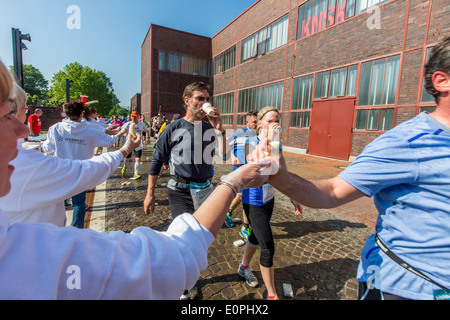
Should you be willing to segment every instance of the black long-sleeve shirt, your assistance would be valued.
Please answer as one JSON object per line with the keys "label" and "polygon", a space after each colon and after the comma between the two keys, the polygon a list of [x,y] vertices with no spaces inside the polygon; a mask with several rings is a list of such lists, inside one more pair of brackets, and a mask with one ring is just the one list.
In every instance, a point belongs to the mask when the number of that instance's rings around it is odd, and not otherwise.
{"label": "black long-sleeve shirt", "polygon": [[[198,180],[210,178],[213,167],[213,160],[215,153],[220,154],[217,149],[217,139],[214,128],[209,122],[201,121],[196,122],[195,125],[182,118],[171,123],[162,132],[156,145],[149,171],[149,175],[159,175],[161,169],[164,163],[169,163],[169,174],[188,179],[194,179]],[[221,156],[224,160],[225,155]]]}

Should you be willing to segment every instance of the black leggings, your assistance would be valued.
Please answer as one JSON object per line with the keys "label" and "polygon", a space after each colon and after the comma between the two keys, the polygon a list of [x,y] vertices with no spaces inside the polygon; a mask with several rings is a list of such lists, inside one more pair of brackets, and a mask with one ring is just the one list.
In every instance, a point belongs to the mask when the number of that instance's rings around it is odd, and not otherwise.
{"label": "black leggings", "polygon": [[243,208],[252,228],[252,231],[248,239],[248,244],[253,247],[259,245],[261,250],[260,257],[260,265],[264,267],[269,268],[273,266],[273,257],[275,252],[273,236],[270,224],[270,220],[272,216],[274,205],[274,198],[270,202],[262,206],[257,206],[243,203]]}

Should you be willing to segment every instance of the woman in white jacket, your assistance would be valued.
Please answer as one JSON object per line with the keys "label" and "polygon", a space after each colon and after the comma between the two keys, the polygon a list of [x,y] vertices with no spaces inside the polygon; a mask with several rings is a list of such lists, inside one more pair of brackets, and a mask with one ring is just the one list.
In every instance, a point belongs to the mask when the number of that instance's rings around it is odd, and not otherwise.
{"label": "woman in white jacket", "polygon": [[[126,154],[140,145],[131,138],[120,150],[103,154],[84,161],[63,159],[58,157],[46,156],[42,153],[34,150],[26,150],[22,148],[23,139],[18,139],[18,156],[10,163],[16,168],[11,178],[11,190],[8,195],[0,199],[0,206],[12,223],[23,222],[40,222],[51,223],[61,227],[66,226],[66,216],[64,200],[96,186],[106,180],[117,167]],[[11,109],[23,124],[27,116],[24,110],[27,98],[26,93],[15,83],[14,87],[16,96],[11,105]]]}
{"label": "woman in white jacket", "polygon": [[[131,234],[120,232],[100,233],[90,230],[81,230],[69,227],[59,228],[51,224],[29,223],[17,223],[12,225],[0,208],[0,299],[177,299],[185,289],[194,286],[202,270],[207,267],[207,251],[221,227],[228,207],[238,191],[243,188],[261,185],[269,177],[260,175],[262,165],[250,164],[241,167],[222,180],[213,193],[193,215],[185,214],[176,218],[166,232],[157,232],[145,227],[134,229]],[[17,156],[17,139],[28,136],[28,129],[10,111],[10,93],[12,89],[12,80],[6,67],[0,61],[0,154],[0,197],[5,196],[11,188],[10,178],[15,168],[8,163]]]}

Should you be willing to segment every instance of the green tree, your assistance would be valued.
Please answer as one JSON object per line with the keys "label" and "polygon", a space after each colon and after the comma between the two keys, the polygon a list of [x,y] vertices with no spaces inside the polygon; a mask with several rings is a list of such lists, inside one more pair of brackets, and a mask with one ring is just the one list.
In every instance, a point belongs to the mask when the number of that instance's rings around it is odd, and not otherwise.
{"label": "green tree", "polygon": [[[37,105],[41,101],[45,100],[48,92],[48,87],[49,83],[48,82],[40,71],[40,70],[32,65],[23,65],[24,90],[29,96],[34,98],[27,103],[29,105]],[[9,67],[11,73],[14,74],[14,66]],[[38,98],[36,101],[36,96]]]}
{"label": "green tree", "polygon": [[48,97],[48,103],[55,106],[63,105],[66,100],[66,79],[72,80],[70,91],[70,99],[80,99],[81,95],[85,95],[88,96],[87,102],[97,100],[98,103],[91,105],[98,110],[98,114],[108,114],[110,109],[120,102],[114,92],[113,85],[104,72],[95,70],[87,66],[82,66],[78,61],[65,66],[64,69],[54,74],[51,83],[50,91]]}

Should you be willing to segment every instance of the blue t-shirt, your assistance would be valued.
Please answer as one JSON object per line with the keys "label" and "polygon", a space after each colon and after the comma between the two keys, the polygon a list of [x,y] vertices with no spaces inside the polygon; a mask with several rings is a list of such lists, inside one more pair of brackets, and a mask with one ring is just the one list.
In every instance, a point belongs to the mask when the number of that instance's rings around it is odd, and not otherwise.
{"label": "blue t-shirt", "polygon": [[[370,143],[350,166],[339,175],[350,184],[370,197],[374,196],[374,202],[379,213],[376,225],[376,232],[385,245],[398,256],[413,267],[443,286],[450,289],[450,129],[426,113],[422,113],[414,118],[397,126]],[[357,276],[359,282],[366,282],[372,274],[379,278],[373,282],[381,291],[413,299],[433,299],[433,290],[439,288],[398,265],[383,253],[375,243],[375,236],[371,235],[367,240],[362,252]]]}
{"label": "blue t-shirt", "polygon": [[[262,206],[267,204],[274,198],[275,190],[270,184],[264,183],[261,187],[257,188],[251,188],[242,190],[242,203],[254,205],[258,206]],[[245,143],[242,147],[244,150],[243,155],[244,153],[243,159],[239,158],[240,162],[246,165],[245,148],[248,145],[250,145],[250,151],[258,145],[260,141],[258,137],[254,136],[255,137],[247,138]],[[281,142],[280,144],[280,152],[282,149]],[[243,153],[239,152],[238,154],[240,155]]]}
{"label": "blue t-shirt", "polygon": [[[245,152],[245,146],[249,138],[256,136],[256,132],[247,128],[248,127],[243,127],[233,132],[233,133],[227,140],[233,153],[239,160],[243,164],[245,164],[246,155]],[[233,165],[233,171],[240,166]]]}

